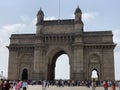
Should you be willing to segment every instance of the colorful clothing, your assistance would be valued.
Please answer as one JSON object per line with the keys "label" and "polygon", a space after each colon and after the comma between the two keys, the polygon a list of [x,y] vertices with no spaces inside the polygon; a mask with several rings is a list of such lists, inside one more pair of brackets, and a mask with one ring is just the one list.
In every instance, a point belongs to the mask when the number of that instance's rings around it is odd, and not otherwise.
{"label": "colorful clothing", "polygon": [[116,88],[115,83],[113,83],[112,86],[112,90],[115,90]]}
{"label": "colorful clothing", "polygon": [[2,80],[0,80],[0,90],[2,90],[3,84]]}
{"label": "colorful clothing", "polygon": [[106,81],[104,85],[104,90],[108,90],[108,82]]}
{"label": "colorful clothing", "polygon": [[17,81],[15,90],[20,90],[21,86],[22,86],[22,82],[18,82]]}
{"label": "colorful clothing", "polygon": [[10,90],[11,87],[9,82],[8,81],[5,85],[5,90]]}

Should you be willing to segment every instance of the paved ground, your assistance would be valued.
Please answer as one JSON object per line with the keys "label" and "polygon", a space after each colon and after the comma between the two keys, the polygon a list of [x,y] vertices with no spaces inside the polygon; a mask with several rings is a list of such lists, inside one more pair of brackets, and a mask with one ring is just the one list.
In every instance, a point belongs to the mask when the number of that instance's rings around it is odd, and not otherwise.
{"label": "paved ground", "polygon": [[[49,86],[51,87],[44,89],[47,90],[92,90],[92,88],[82,87],[84,86],[74,87],[65,87],[67,86],[63,87]],[[33,85],[29,85],[27,90],[45,90],[41,88],[43,87],[40,85],[35,85],[31,86]],[[104,88],[102,87],[96,87],[96,89],[94,90],[104,90]],[[116,90],[119,90],[117,86]],[[107,89],[110,90],[111,90],[111,88]],[[22,89],[21,88],[21,90],[22,90]]]}

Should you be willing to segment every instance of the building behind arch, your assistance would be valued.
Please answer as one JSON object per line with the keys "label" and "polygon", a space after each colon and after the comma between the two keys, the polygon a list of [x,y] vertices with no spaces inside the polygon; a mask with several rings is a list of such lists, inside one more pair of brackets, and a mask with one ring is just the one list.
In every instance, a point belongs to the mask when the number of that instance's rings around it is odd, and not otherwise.
{"label": "building behind arch", "polygon": [[23,79],[36,80],[44,80],[42,79],[50,80],[54,80],[55,78],[55,64],[57,57],[58,57],[63,54],[67,54],[69,56],[70,72],[70,79],[73,80],[91,80],[91,74],[93,70],[96,70],[98,74],[98,79],[101,80],[113,80],[115,79],[114,72],[114,51],[115,45],[113,41],[113,36],[112,31],[99,31],[85,32],[84,29],[84,25],[81,18],[82,14],[82,12],[79,7],[77,7],[74,13],[75,17],[74,19],[54,20],[44,20],[44,12],[40,9],[37,14],[36,33],[30,34],[12,34],[10,38],[10,43],[8,47],[9,51],[9,60],[8,75],[8,79],[13,80]]}

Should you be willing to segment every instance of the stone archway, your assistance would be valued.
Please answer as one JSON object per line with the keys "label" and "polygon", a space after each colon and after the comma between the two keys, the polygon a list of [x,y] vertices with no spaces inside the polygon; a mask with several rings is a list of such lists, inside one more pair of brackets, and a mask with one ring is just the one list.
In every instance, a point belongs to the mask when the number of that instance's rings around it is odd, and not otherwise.
{"label": "stone archway", "polygon": [[[56,61],[55,68],[55,80],[60,80],[58,79],[66,80],[70,80],[70,65],[69,60],[70,62],[68,55],[67,54],[63,54],[59,56]],[[62,66],[63,69],[61,69]]]}
{"label": "stone archway", "polygon": [[88,66],[89,70],[88,68],[89,75],[88,76],[89,80],[93,79],[91,77],[93,69],[94,70],[98,71],[97,72],[98,78],[99,81],[101,78],[100,72],[101,73],[102,73],[101,70],[102,72],[101,68],[101,64],[99,55],[98,55],[95,53],[94,53],[90,55],[89,58],[89,62]]}
{"label": "stone archway", "polygon": [[[84,24],[82,21],[82,12],[79,7],[77,7],[74,14],[75,14],[75,18],[73,19],[50,20],[44,20],[44,12],[40,9],[38,12],[37,16],[36,29],[36,33],[30,34],[12,34],[10,38],[10,43],[8,47],[9,51],[9,62],[8,79],[15,80],[20,79],[21,74],[22,73],[22,78],[23,79],[28,79],[27,73],[28,75],[29,74],[29,79],[45,79],[54,80],[55,72],[55,68],[54,70],[56,60],[60,55],[64,54],[68,54],[70,61],[70,79],[73,80],[89,80],[91,76],[91,73],[93,69],[97,69],[99,74],[100,80],[114,80],[114,49],[116,45],[113,41],[113,36],[112,31],[99,31],[85,32],[84,29]],[[24,71],[23,68],[23,67],[27,67]],[[97,55],[93,55],[93,53],[97,53]],[[29,73],[27,71],[28,68],[29,71]],[[15,69],[13,72],[13,68]],[[24,55],[23,57],[21,56]]]}
{"label": "stone archway", "polygon": [[59,56],[63,54],[67,54],[65,51],[61,50],[57,52],[52,58],[51,62],[48,62],[47,75],[47,79],[50,80],[55,80],[55,67],[56,61]]}
{"label": "stone archway", "polygon": [[25,67],[25,69],[23,69],[22,74],[22,80],[28,80],[28,71]]}
{"label": "stone archway", "polygon": [[91,78],[94,79],[94,77],[97,81],[99,79],[99,75],[98,70],[94,68],[91,73]]}

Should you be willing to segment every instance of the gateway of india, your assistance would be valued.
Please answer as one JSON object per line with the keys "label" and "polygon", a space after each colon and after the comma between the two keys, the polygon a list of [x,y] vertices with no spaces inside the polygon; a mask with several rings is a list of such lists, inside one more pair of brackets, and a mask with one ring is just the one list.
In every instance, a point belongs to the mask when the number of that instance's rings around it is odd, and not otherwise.
{"label": "gateway of india", "polygon": [[55,80],[55,73],[56,61],[59,56],[63,54],[67,54],[69,58],[70,72],[70,80],[91,80],[91,75],[93,70],[96,70],[98,77],[99,80],[115,80],[114,69],[114,49],[116,45],[113,41],[113,36],[112,31],[97,31],[85,32],[84,29],[84,25],[82,21],[82,13],[81,8],[77,7],[74,13],[74,19],[54,20],[44,20],[44,13],[41,8],[37,13],[36,32],[37,33],[29,34],[12,34],[10,38],[10,43],[8,47],[9,51],[9,60],[8,75],[8,79],[13,80],[44,80],[42,79],[49,80]]}

